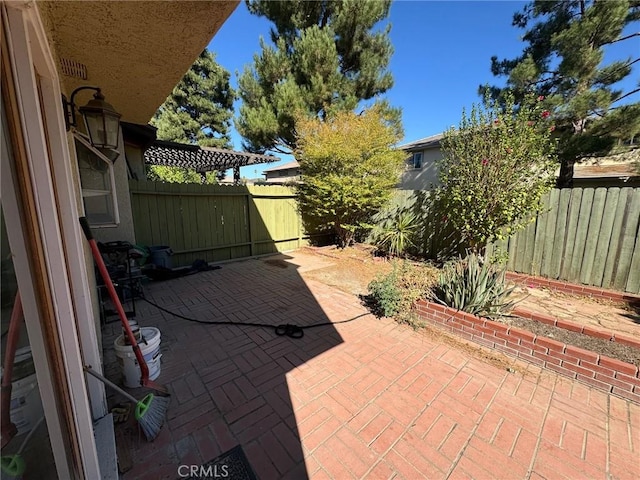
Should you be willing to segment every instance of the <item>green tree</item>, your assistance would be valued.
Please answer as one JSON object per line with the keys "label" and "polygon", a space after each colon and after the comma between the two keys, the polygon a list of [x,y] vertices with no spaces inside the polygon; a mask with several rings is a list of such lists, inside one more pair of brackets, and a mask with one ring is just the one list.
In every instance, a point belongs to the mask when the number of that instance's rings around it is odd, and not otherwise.
{"label": "green tree", "polygon": [[[316,1],[296,0],[284,1],[246,0],[250,13],[269,19],[274,25],[271,31],[272,46],[261,39],[262,53],[254,55],[254,64],[246,68],[239,80],[239,90],[242,103],[239,116],[236,120],[236,128],[243,137],[245,150],[261,153],[268,150],[288,154],[296,148],[295,123],[297,117],[308,116],[326,119],[335,112],[354,110],[360,102],[374,99],[393,86],[392,75],[387,69],[392,52],[392,47],[389,39],[390,25],[374,31],[374,27],[388,16],[391,0],[326,0]],[[385,102],[384,106],[399,122],[400,112],[391,108]]]}
{"label": "green tree", "polygon": [[[606,46],[621,42],[638,42],[639,32],[624,34],[624,28],[640,19],[640,0],[616,0],[607,1],[585,0],[536,0],[514,15],[513,25],[526,30],[522,38],[526,44],[521,57],[499,61],[494,55],[491,68],[494,75],[507,77],[506,89],[513,91],[518,101],[531,91],[545,97],[545,106],[552,114],[559,142],[560,175],[558,181],[558,186],[571,186],[573,177],[573,167],[581,158],[607,155],[616,147],[640,133],[640,102],[629,102],[631,96],[640,91],[640,84],[625,91],[619,88],[619,82],[631,74],[633,65],[640,61],[640,56],[603,63]],[[499,98],[504,89],[489,87],[495,99]],[[480,87],[483,94],[488,87]]]}
{"label": "green tree", "polygon": [[404,152],[393,148],[401,136],[382,107],[375,106],[358,115],[351,111],[339,112],[325,119],[303,117],[297,120],[297,144],[296,155],[301,167],[303,182],[297,188],[298,201],[303,216],[315,223],[320,223],[332,228],[337,235],[339,247],[351,245],[356,237],[367,228],[372,218],[389,200],[393,190],[397,185],[405,156]]}
{"label": "green tree", "polygon": [[157,137],[162,140],[222,148],[232,148],[229,132],[233,115],[233,103],[237,95],[229,84],[230,73],[215,62],[215,54],[205,49],[155,114],[151,123],[158,128]]}
{"label": "green tree", "polygon": [[[233,103],[237,96],[229,84],[230,73],[215,62],[215,54],[205,49],[155,114],[151,122],[157,129],[157,139],[182,143],[231,149],[230,128],[234,110]],[[203,183],[203,177],[192,169],[175,167],[151,166],[148,172],[148,179],[173,183]],[[224,172],[207,172],[206,183],[216,183],[216,178],[224,177]]]}
{"label": "green tree", "polygon": [[149,165],[147,172],[147,178],[152,181],[157,181],[167,183],[178,183],[185,184],[187,183],[200,184],[204,183],[209,184],[216,184],[220,178],[218,172],[212,171],[206,172],[204,177],[193,169],[171,166]]}
{"label": "green tree", "polygon": [[529,96],[522,100],[520,107],[516,108],[512,97],[507,95],[503,106],[488,101],[482,106],[474,106],[470,114],[463,113],[459,127],[446,130],[442,143],[443,159],[439,168],[441,185],[433,197],[443,199],[446,217],[444,221],[449,222],[460,234],[463,244],[475,252],[482,252],[488,242],[506,237],[525,226],[539,206],[541,196],[552,188],[557,158],[554,154],[555,141],[551,139],[552,126],[548,119],[550,113],[542,108],[542,97],[535,99]]}

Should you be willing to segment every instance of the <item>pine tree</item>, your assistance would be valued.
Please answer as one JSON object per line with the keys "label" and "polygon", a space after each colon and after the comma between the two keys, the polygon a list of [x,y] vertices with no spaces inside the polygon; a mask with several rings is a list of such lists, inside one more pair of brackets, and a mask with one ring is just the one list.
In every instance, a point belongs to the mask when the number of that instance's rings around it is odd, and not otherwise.
{"label": "pine tree", "polygon": [[[392,74],[387,70],[392,50],[389,38],[390,25],[374,31],[374,27],[389,15],[390,0],[328,0],[314,1],[296,0],[284,1],[246,0],[250,13],[269,19],[274,25],[271,31],[272,46],[261,38],[262,53],[254,55],[254,65],[246,68],[239,80],[240,97],[243,101],[236,127],[245,140],[244,146],[247,150],[261,153],[268,150],[289,154],[296,146],[295,119],[305,115],[325,120],[338,111],[353,111],[363,101],[375,99],[393,86]],[[399,121],[400,112],[382,102],[384,108]]]}
{"label": "pine tree", "polygon": [[231,142],[229,131],[233,114],[233,103],[237,95],[229,84],[230,73],[215,62],[215,54],[205,49],[156,113],[151,123],[158,128],[157,135],[158,139],[184,143],[223,148],[231,148]]}
{"label": "pine tree", "polygon": [[[603,65],[606,46],[619,42],[638,42],[639,32],[628,34],[623,33],[624,28],[640,19],[640,0],[614,0],[608,1],[588,0],[536,0],[514,15],[513,25],[526,30],[523,39],[527,44],[521,56],[515,59],[499,61],[494,55],[491,68],[494,75],[507,77],[507,88],[519,99],[532,92],[544,98],[544,105],[551,112],[559,142],[560,175],[558,181],[558,186],[571,186],[574,164],[582,158],[607,155],[623,142],[640,134],[640,102],[629,102],[634,94],[640,91],[640,84],[625,91],[619,89],[618,83],[630,75],[634,64],[640,62],[640,56],[617,60]],[[504,90],[494,87],[479,87],[482,95],[489,89],[494,97],[499,99]]]}

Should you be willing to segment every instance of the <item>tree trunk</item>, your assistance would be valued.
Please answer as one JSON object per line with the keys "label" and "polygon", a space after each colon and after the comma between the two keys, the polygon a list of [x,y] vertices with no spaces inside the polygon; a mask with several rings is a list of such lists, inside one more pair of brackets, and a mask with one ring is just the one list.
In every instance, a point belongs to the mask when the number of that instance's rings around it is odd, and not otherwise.
{"label": "tree trunk", "polygon": [[573,182],[575,159],[562,159],[560,166],[560,172],[556,184],[557,188],[569,188],[573,187]]}

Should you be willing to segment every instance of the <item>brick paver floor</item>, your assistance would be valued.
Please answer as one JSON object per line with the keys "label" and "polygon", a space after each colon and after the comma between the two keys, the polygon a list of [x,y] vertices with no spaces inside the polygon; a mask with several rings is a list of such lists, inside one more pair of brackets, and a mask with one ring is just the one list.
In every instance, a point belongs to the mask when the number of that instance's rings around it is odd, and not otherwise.
{"label": "brick paver floor", "polygon": [[[173,394],[168,419],[156,441],[148,443],[129,431],[133,468],[124,475],[124,480],[179,478],[179,465],[201,465],[240,443],[259,479],[403,479],[432,478],[634,479],[640,477],[640,406],[524,363],[518,364],[525,373],[511,373],[393,322],[366,315],[352,322],[307,330],[303,339],[278,338],[272,331],[243,327],[198,325],[168,315],[137,302],[139,324],[158,327],[162,333],[163,365],[159,381],[168,384]],[[299,270],[312,268],[302,253],[293,253],[293,262],[268,262],[263,259],[227,263],[221,269],[147,286],[147,297],[169,309],[203,321],[224,320],[306,325],[327,321],[338,322],[367,312],[358,299],[315,281],[305,281]],[[106,374],[117,379],[119,370],[111,346],[119,324],[110,324],[104,331]]]}

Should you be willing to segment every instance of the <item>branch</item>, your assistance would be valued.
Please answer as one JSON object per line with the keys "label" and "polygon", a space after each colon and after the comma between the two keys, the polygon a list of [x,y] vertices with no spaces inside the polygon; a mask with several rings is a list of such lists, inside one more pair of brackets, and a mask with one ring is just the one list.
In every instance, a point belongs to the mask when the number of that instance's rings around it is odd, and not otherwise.
{"label": "branch", "polygon": [[640,92],[640,88],[636,88],[636,89],[629,92],[623,95],[617,99],[612,102],[613,103],[615,103],[625,98],[638,92]]}
{"label": "branch", "polygon": [[640,36],[640,32],[636,32],[636,33],[631,34],[624,37],[619,38],[607,43],[603,44],[604,45],[609,45],[618,42],[622,41],[638,36]]}

